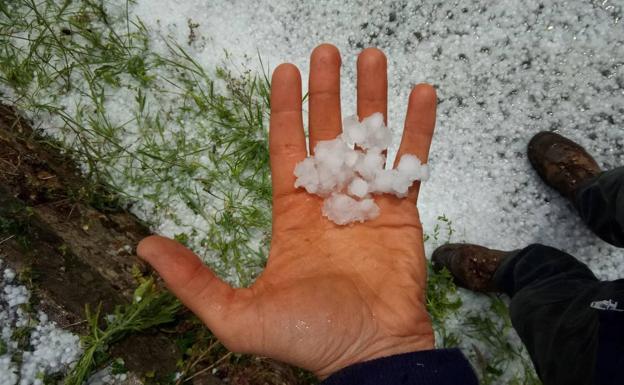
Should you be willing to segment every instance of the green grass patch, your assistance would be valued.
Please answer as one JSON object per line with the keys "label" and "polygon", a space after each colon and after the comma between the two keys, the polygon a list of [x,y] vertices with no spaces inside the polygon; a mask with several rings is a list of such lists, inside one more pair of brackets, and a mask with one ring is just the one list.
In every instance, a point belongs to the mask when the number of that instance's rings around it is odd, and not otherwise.
{"label": "green grass patch", "polygon": [[114,313],[102,319],[99,308],[94,312],[87,306],[84,311],[88,325],[88,334],[81,337],[81,343],[84,349],[84,353],[63,382],[67,385],[82,385],[95,368],[107,361],[108,357],[107,349],[112,344],[120,340],[129,334],[143,331],[150,328],[170,323],[175,320],[175,316],[181,307],[180,303],[170,292],[157,289],[151,278],[141,283],[134,292],[134,300],[130,304],[116,307]]}
{"label": "green grass patch", "polygon": [[140,20],[132,20],[127,13],[132,4],[129,0],[125,7],[107,8],[105,2],[90,0],[74,1],[20,0],[0,7],[0,81],[11,90],[0,99],[49,124],[45,131],[50,137],[50,142],[78,159],[94,190],[111,190],[119,196],[121,204],[131,205],[141,201],[149,203],[135,212],[148,223],[166,222],[171,235],[181,237],[222,276],[239,285],[248,285],[265,265],[270,237],[270,218],[271,190],[268,160],[267,127],[270,83],[266,74],[257,75],[246,69],[220,67],[215,69],[205,69],[179,44],[165,37],[168,47],[167,54],[157,54],[149,48],[150,34]]}

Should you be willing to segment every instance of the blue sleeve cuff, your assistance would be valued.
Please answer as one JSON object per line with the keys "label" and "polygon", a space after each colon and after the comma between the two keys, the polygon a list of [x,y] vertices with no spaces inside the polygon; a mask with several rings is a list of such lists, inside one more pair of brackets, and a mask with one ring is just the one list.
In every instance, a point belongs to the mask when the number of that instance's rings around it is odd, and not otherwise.
{"label": "blue sleeve cuff", "polygon": [[470,364],[459,349],[437,349],[396,355],[377,359],[352,365],[345,368],[333,374],[324,381],[321,385],[406,385],[410,384],[427,385],[478,385],[478,381]]}

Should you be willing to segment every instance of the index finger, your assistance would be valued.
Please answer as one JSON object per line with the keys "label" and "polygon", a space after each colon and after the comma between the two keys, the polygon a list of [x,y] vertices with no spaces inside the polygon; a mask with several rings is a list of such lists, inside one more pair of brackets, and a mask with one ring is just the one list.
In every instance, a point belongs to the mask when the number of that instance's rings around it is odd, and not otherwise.
{"label": "index finger", "polygon": [[[396,156],[394,166],[398,165],[401,156],[405,154],[412,154],[418,157],[423,164],[427,162],[435,126],[436,116],[437,98],[435,89],[430,84],[417,84],[410,93],[407,112],[403,134],[400,146]],[[408,199],[416,201],[418,196],[420,182],[416,181],[410,189]]]}

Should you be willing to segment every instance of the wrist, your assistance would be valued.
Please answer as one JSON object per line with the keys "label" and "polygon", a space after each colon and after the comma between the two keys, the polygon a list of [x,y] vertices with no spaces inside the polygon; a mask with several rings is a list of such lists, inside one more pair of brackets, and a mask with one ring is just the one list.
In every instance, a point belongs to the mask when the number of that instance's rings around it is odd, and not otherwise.
{"label": "wrist", "polygon": [[337,361],[324,368],[314,371],[314,373],[319,379],[323,380],[340,370],[352,365],[385,357],[401,354],[435,349],[435,340],[433,332],[429,324],[429,330],[421,334],[410,336],[390,336],[382,338],[369,344],[364,350],[357,352],[353,352],[353,354]]}
{"label": "wrist", "polygon": [[478,385],[478,381],[472,366],[458,349],[433,349],[423,351],[401,354],[376,359],[349,366],[335,373],[324,381],[321,385],[344,385],[349,384],[368,385],[391,384],[451,384]]}

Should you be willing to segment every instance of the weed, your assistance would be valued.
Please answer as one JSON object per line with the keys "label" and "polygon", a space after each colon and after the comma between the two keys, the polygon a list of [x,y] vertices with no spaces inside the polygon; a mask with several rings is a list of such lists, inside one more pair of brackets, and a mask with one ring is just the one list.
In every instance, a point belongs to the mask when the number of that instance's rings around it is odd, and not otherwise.
{"label": "weed", "polygon": [[31,231],[31,227],[29,219],[33,213],[32,209],[15,200],[8,198],[8,194],[6,199],[2,198],[4,192],[0,192],[0,240],[5,241],[12,239],[14,239],[22,249],[26,250],[29,248],[30,244],[29,236]]}
{"label": "weed", "polygon": [[178,362],[179,371],[179,375],[174,385],[179,385],[193,378],[201,371],[205,370],[206,363],[210,369],[214,368],[214,364],[228,353],[218,340],[197,320],[195,320],[196,324],[194,328],[180,337],[177,341],[178,345],[183,352],[183,358]]}
{"label": "weed", "polygon": [[58,385],[61,381],[63,377],[62,373],[55,373],[43,374],[43,373],[38,376],[41,381],[42,385]]}
{"label": "weed", "polygon": [[146,280],[137,287],[134,294],[134,301],[127,305],[117,307],[112,315],[103,318],[105,326],[101,327],[102,321],[99,308],[94,312],[87,306],[84,311],[88,325],[88,334],[81,337],[81,342],[84,349],[83,355],[65,379],[65,385],[81,385],[92,371],[96,367],[106,360],[108,356],[106,352],[109,346],[131,333],[139,332],[154,327],[172,322],[181,306],[177,299],[168,292],[157,289],[151,278]]}
{"label": "weed", "polygon": [[511,342],[510,335],[512,328],[506,303],[498,296],[490,296],[490,313],[480,313],[470,312],[465,319],[464,324],[466,335],[476,341],[484,348],[483,352],[477,345],[472,344],[472,353],[475,357],[482,384],[486,385],[496,383],[506,373],[510,370],[511,363],[520,363],[523,371],[515,374],[510,380],[511,383],[539,385],[539,381],[523,346]]}
{"label": "weed", "polygon": [[428,310],[435,322],[446,319],[449,314],[460,308],[462,304],[461,300],[457,295],[457,291],[452,276],[449,271],[445,268],[439,271],[433,270],[429,262],[429,269],[427,293],[427,300]]}
{"label": "weed", "polygon": [[116,358],[111,364],[111,374],[115,375],[116,374],[120,374],[127,373],[128,369],[125,367],[125,363],[123,359],[119,358]]}
{"label": "weed", "polygon": [[424,233],[424,242],[434,241],[434,244],[445,243],[449,243],[455,231],[452,225],[452,221],[443,214],[436,218],[436,223],[431,234]]}

